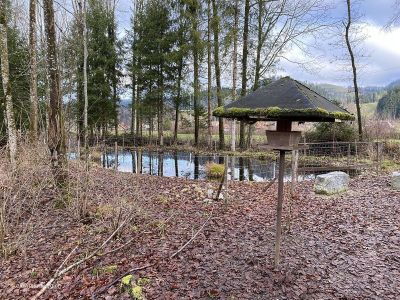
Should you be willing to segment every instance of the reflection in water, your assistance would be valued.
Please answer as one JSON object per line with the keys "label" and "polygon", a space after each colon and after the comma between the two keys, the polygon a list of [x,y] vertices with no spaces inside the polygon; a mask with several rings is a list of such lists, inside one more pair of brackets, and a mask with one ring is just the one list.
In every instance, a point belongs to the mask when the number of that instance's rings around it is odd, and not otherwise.
{"label": "reflection in water", "polygon": [[244,159],[243,157],[239,157],[239,181],[243,181],[244,179]]}
{"label": "reflection in water", "polygon": [[195,154],[194,157],[194,179],[199,179],[199,159],[198,155]]}
{"label": "reflection in water", "polygon": [[179,170],[178,161],[178,157],[177,152],[174,152],[173,157],[174,155],[174,159],[175,173],[175,177],[179,177]]}
{"label": "reflection in water", "polygon": [[[118,170],[124,172],[132,172],[138,174],[146,174],[170,177],[181,177],[191,179],[206,179],[206,164],[209,162],[224,163],[226,157],[217,155],[203,155],[193,154],[189,152],[167,152],[161,153],[136,150],[130,151],[121,151],[118,155]],[[276,160],[269,160],[269,161],[246,157],[227,157],[229,167],[227,176],[228,180],[268,181],[276,177]],[[113,151],[102,155],[101,164],[106,168],[115,168],[115,153]],[[285,180],[290,180],[290,166],[288,166],[285,176]]]}

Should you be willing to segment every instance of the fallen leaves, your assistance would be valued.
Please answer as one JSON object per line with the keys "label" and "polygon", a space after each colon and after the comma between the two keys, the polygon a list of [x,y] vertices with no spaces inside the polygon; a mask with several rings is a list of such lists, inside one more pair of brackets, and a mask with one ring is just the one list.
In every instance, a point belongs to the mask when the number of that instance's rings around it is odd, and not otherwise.
{"label": "fallen leaves", "polygon": [[[148,284],[142,286],[143,295],[148,299],[374,299],[396,299],[399,293],[400,281],[400,193],[392,190],[387,184],[387,178],[361,177],[352,180],[349,192],[337,196],[323,197],[313,195],[311,182],[304,182],[299,185],[297,195],[292,201],[292,225],[290,231],[284,233],[282,243],[282,262],[279,270],[274,270],[272,262],[275,236],[276,184],[265,190],[265,183],[230,182],[226,192],[230,199],[227,207],[221,202],[203,203],[210,185],[215,189],[218,183],[117,173],[96,168],[92,173],[92,206],[112,205],[113,194],[123,195],[127,202],[134,201],[142,213],[131,227],[104,249],[104,254],[117,248],[134,238],[133,242],[109,255],[99,256],[67,274],[43,295],[43,299],[89,299],[93,293],[127,271],[148,264],[152,266],[133,273],[136,279],[149,278]],[[105,222],[83,226],[63,211],[44,208],[35,223],[33,243],[22,253],[0,262],[0,296],[5,299],[27,299],[40,289],[40,284],[46,282],[59,264],[79,241],[80,245],[73,259],[84,256],[110,233]],[[129,293],[122,292],[116,284],[99,294],[95,299],[129,299]],[[177,257],[167,259],[198,232],[196,237]],[[94,268],[100,270],[105,266],[113,266],[113,272],[93,272]],[[214,210],[213,215],[202,231],[198,230]],[[160,233],[160,221],[167,224]],[[284,207],[284,223],[288,208]]]}

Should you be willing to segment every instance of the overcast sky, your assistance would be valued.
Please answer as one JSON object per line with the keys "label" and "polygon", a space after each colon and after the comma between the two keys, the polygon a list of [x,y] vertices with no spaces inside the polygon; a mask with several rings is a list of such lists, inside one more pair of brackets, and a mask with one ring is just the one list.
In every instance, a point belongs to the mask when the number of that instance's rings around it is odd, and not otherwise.
{"label": "overcast sky", "polygon": [[[390,32],[383,29],[393,14],[395,0],[365,0],[360,2],[358,9],[363,16],[362,20],[364,24],[363,32],[367,37],[364,42],[363,48],[366,56],[360,62],[360,82],[361,86],[376,85],[382,86],[400,78],[400,26],[394,26]],[[312,72],[304,70],[297,65],[286,61],[281,61],[280,66],[279,75],[288,75],[300,80],[314,82],[339,84],[345,86],[351,85],[351,74],[348,70],[344,71],[340,64],[335,58],[344,58],[343,53],[329,45],[333,41],[325,40],[321,40],[317,49],[313,50],[318,57],[316,65],[317,69],[313,68]],[[121,32],[130,26],[131,5],[133,0],[119,0],[117,11],[117,18]],[[333,18],[339,19],[346,17],[346,0],[334,0],[333,3],[335,7],[331,12]],[[298,61],[308,60],[302,53],[295,49],[291,49],[287,55],[291,60]]]}

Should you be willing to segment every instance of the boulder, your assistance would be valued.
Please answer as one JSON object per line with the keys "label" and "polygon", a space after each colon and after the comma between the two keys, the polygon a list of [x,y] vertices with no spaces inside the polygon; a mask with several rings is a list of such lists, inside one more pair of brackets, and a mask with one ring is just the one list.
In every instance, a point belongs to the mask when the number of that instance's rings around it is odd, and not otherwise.
{"label": "boulder", "polygon": [[318,175],[317,176],[315,181],[314,188],[315,193],[329,195],[339,193],[348,190],[348,184],[350,179],[349,175],[343,172],[337,171],[335,172],[331,172],[326,174]]}
{"label": "boulder", "polygon": [[391,183],[392,187],[396,189],[400,189],[400,172],[393,172],[392,175],[391,179]]}

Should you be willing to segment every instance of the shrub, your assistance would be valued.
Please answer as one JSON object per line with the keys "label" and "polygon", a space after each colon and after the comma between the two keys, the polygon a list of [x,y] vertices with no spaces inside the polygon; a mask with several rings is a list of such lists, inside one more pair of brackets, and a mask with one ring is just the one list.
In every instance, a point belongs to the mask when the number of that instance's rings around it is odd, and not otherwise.
{"label": "shrub", "polygon": [[306,138],[307,142],[329,142],[333,141],[340,142],[352,142],[357,139],[357,132],[354,126],[346,122],[340,123],[317,123],[315,126],[313,131],[306,133]]}
{"label": "shrub", "polygon": [[206,171],[207,177],[217,179],[217,178],[221,178],[224,174],[225,168],[223,164],[219,164],[212,162],[206,164]]}

